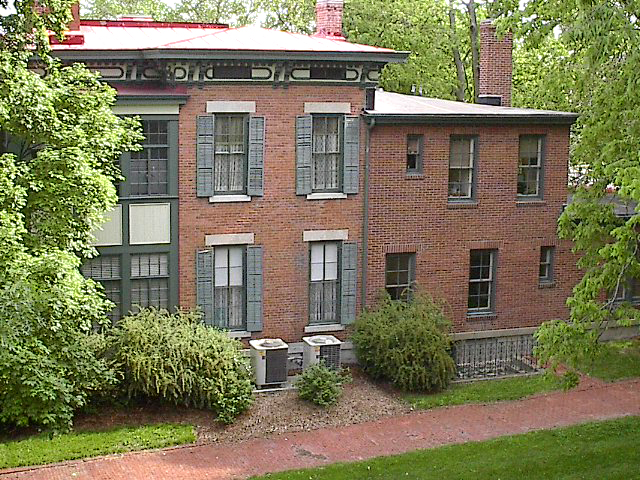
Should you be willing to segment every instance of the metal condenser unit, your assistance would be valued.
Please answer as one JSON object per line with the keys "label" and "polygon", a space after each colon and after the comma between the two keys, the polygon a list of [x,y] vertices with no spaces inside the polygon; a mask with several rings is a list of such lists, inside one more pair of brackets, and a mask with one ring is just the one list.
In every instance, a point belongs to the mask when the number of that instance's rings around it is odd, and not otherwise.
{"label": "metal condenser unit", "polygon": [[340,351],[342,342],[334,336],[330,335],[314,335],[316,336],[303,337],[304,344],[303,347],[303,369],[316,364],[322,361],[327,367],[334,369],[339,369],[341,364]]}
{"label": "metal condenser unit", "polygon": [[250,340],[251,360],[255,378],[255,383],[259,387],[286,383],[287,377],[288,344],[280,339],[272,339],[266,338],[264,339]]}

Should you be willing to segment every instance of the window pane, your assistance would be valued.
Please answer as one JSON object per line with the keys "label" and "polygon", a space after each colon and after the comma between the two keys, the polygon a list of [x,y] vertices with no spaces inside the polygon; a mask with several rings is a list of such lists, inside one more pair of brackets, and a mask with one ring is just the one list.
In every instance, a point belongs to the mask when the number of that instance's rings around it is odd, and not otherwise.
{"label": "window pane", "polygon": [[489,250],[472,250],[470,253],[470,261],[468,299],[468,310],[490,309],[491,305],[491,299],[493,283],[493,257],[496,252]]}

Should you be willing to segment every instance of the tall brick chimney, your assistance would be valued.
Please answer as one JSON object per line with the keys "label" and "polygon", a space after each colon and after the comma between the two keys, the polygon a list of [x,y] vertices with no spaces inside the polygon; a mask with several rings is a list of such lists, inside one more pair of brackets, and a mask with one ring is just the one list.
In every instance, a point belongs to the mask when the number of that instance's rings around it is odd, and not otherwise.
{"label": "tall brick chimney", "polygon": [[71,5],[72,20],[68,26],[69,31],[76,31],[80,30],[80,3],[78,2]]}
{"label": "tall brick chimney", "polygon": [[344,39],[342,31],[343,5],[345,0],[316,0],[316,35],[338,39]]}
{"label": "tall brick chimney", "polygon": [[484,20],[480,25],[480,43],[479,88],[478,103],[507,106],[511,106],[512,80],[512,51],[513,37],[512,33],[506,34],[501,40],[496,37],[496,28],[492,20]]}

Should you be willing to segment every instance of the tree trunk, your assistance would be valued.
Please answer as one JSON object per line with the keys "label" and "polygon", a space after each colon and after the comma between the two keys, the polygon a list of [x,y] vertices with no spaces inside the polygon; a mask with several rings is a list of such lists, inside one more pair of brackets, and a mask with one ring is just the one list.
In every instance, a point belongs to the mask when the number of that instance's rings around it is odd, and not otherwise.
{"label": "tree trunk", "polygon": [[449,0],[449,22],[450,30],[449,35],[453,58],[456,67],[457,79],[457,86],[455,91],[456,99],[457,101],[464,102],[465,98],[465,91],[467,84],[466,74],[463,62],[462,61],[459,49],[458,39],[456,29],[456,20],[454,4],[454,0]]}
{"label": "tree trunk", "polygon": [[470,1],[466,4],[469,16],[470,26],[470,39],[472,59],[473,89],[473,94],[474,102],[477,103],[479,92],[479,54],[478,31],[475,0],[468,0]]}

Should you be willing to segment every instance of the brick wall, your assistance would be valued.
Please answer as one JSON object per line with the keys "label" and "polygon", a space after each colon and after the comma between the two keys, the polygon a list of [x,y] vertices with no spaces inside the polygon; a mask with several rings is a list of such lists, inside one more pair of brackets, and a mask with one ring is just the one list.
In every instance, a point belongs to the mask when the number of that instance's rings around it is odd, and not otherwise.
{"label": "brick wall", "polygon": [[[274,88],[270,85],[224,85],[190,89],[188,102],[181,108],[179,121],[180,135],[179,207],[180,211],[180,304],[186,307],[195,307],[195,254],[197,249],[203,248],[206,234],[255,233],[255,244],[264,246],[264,330],[255,337],[281,337],[286,341],[299,341],[308,322],[308,265],[309,245],[303,241],[303,230],[349,229],[349,241],[356,241],[361,249],[362,203],[361,194],[349,195],[347,199],[318,201],[295,195],[295,116],[304,114],[304,102],[350,102],[353,114],[360,112],[364,102],[364,90],[357,87],[307,86],[290,86],[286,89]],[[216,100],[256,101],[256,115],[266,116],[264,184],[264,197],[253,197],[250,203],[210,204],[207,198],[197,198],[195,190],[196,168],[196,116],[206,113],[206,102]],[[365,141],[361,127],[361,145]],[[361,270],[359,264],[358,285]]]}
{"label": "brick wall", "polygon": [[[565,300],[578,279],[575,262],[568,243],[559,241],[556,234],[557,219],[567,196],[568,127],[562,126],[480,126],[476,127],[434,126],[380,126],[374,128],[372,135],[367,305],[371,305],[379,291],[384,288],[385,253],[416,252],[416,281],[429,293],[447,300],[456,331],[509,328],[539,325],[544,320],[567,317]],[[448,204],[448,186],[449,139],[452,134],[477,135],[476,205]],[[482,318],[466,317],[470,251],[477,248],[498,249],[495,315]],[[546,134],[546,155],[544,161],[544,197],[542,201],[517,202],[517,172],[520,134]],[[408,134],[424,134],[424,175],[406,176],[406,138]],[[554,272],[556,281],[551,287],[539,288],[538,276],[540,247],[556,245]]]}
{"label": "brick wall", "polygon": [[496,29],[491,20],[484,20],[480,26],[480,38],[479,95],[497,95],[501,97],[501,102],[502,106],[511,106],[512,80],[512,49],[513,37],[511,33],[507,33],[501,40],[496,35]]}

